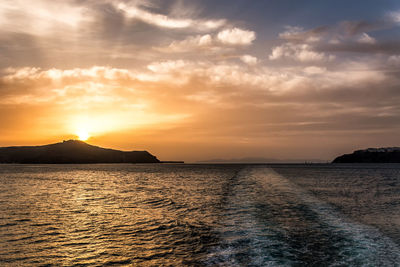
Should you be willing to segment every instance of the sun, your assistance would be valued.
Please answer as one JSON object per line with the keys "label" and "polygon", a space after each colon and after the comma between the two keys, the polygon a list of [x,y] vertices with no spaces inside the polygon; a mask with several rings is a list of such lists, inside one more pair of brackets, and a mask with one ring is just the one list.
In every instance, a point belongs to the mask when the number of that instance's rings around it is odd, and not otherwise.
{"label": "sun", "polygon": [[90,137],[90,133],[89,135],[88,131],[81,129],[82,130],[78,130],[76,134],[77,134],[79,140],[84,141],[88,140]]}

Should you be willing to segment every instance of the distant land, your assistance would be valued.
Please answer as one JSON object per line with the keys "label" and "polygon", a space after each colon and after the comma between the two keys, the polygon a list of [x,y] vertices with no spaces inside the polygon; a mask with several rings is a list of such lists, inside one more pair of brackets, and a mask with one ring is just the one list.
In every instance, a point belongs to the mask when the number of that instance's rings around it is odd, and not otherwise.
{"label": "distant land", "polygon": [[326,163],[326,161],[325,160],[317,159],[306,159],[308,160],[300,159],[275,159],[271,158],[255,157],[244,157],[242,158],[222,159],[213,159],[198,161],[198,163]]}
{"label": "distant land", "polygon": [[0,148],[0,163],[12,163],[35,164],[59,164],[102,163],[161,163],[158,159],[147,151],[122,151],[103,148],[96,146],[90,145],[82,141],[74,140],[69,140],[58,143],[39,146],[25,146],[3,147]]}
{"label": "distant land", "polygon": [[400,147],[388,147],[384,148],[370,148],[362,150],[357,150],[350,154],[345,154],[334,159],[332,163],[400,163]]}

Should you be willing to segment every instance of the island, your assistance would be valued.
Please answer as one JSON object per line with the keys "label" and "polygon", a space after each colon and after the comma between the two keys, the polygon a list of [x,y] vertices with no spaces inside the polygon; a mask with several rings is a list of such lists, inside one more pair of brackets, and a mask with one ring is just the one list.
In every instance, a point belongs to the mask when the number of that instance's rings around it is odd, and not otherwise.
{"label": "island", "polygon": [[2,147],[0,149],[0,163],[11,163],[34,164],[78,164],[101,163],[161,163],[158,159],[147,151],[122,151],[94,146],[78,140],[69,140],[58,143],[39,146],[24,146]]}
{"label": "island", "polygon": [[383,148],[370,148],[362,150],[357,150],[350,154],[345,154],[334,159],[332,163],[400,163],[400,147],[387,147]]}

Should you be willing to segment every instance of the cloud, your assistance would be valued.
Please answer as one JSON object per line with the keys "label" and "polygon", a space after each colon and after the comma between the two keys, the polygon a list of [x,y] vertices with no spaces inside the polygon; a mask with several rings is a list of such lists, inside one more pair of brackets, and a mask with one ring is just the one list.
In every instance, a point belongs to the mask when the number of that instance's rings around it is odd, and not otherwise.
{"label": "cloud", "polygon": [[226,20],[222,19],[216,20],[199,20],[188,18],[184,18],[180,19],[176,18],[172,18],[166,15],[154,13],[147,10],[141,8],[136,5],[128,5],[122,2],[121,2],[116,5],[117,9],[123,11],[127,18],[139,20],[152,25],[163,28],[178,29],[183,29],[190,28],[195,29],[200,31],[216,29],[221,27],[226,24]]}
{"label": "cloud", "polygon": [[249,55],[244,55],[240,57],[240,60],[249,65],[254,65],[258,63],[258,61],[257,57],[256,57]]}
{"label": "cloud", "polygon": [[[73,103],[78,97],[84,97],[89,103],[91,99],[95,102],[103,101],[113,103],[142,97],[146,95],[146,102],[155,102],[159,93],[170,98],[175,98],[175,94],[179,91],[178,98],[201,93],[213,91],[217,94],[216,99],[222,99],[218,94],[230,93],[235,94],[246,88],[246,92],[252,95],[248,90],[257,91],[274,95],[286,95],[290,98],[290,92],[312,92],[313,88],[327,89],[356,87],[361,88],[367,84],[371,86],[378,83],[387,84],[390,79],[383,71],[376,71],[385,68],[385,62],[368,61],[364,62],[350,61],[337,65],[337,69],[311,65],[307,67],[301,66],[270,69],[265,67],[250,68],[232,61],[216,63],[208,61],[170,60],[150,63],[147,67],[147,71],[143,71],[97,66],[89,68],[59,69],[54,69],[43,70],[39,68],[9,68],[3,71],[4,75],[0,79],[0,92],[3,97],[2,101],[14,101],[22,103],[29,96],[31,103],[34,103],[35,95],[39,99],[44,96],[54,103],[69,101]],[[252,64],[256,62],[256,58],[249,55],[243,57]],[[226,87],[231,89],[219,90]],[[393,62],[398,58],[391,58]],[[170,92],[164,88],[169,88]]]}
{"label": "cloud", "polygon": [[386,54],[390,56],[400,54],[399,42],[396,40],[379,40],[369,34],[372,32],[395,28],[393,15],[396,13],[391,13],[391,19],[383,18],[379,20],[371,21],[360,20],[358,21],[342,21],[334,25],[320,26],[306,31],[303,27],[295,26],[286,26],[285,29],[279,36],[284,42],[283,44],[273,47],[268,59],[274,60],[290,58],[299,62],[328,62],[333,60],[334,58],[363,56],[362,54],[379,58],[382,54]]}
{"label": "cloud", "polygon": [[[255,68],[251,68],[235,60],[215,62],[207,60],[171,60],[152,62],[144,70],[140,68],[130,69],[101,66],[68,69],[12,68],[2,70],[0,80],[0,110],[4,114],[13,114],[12,110],[22,110],[17,121],[29,120],[43,128],[51,127],[40,123],[44,121],[68,133],[69,122],[81,121],[82,116],[93,117],[93,122],[109,122],[115,129],[139,133],[138,128],[145,127],[147,133],[152,135],[142,144],[166,138],[175,144],[184,142],[221,144],[220,139],[228,143],[246,138],[248,145],[270,145],[280,141],[285,141],[296,147],[293,136],[305,142],[324,137],[328,141],[336,140],[338,135],[349,137],[356,133],[365,135],[380,132],[387,134],[397,126],[396,121],[400,119],[398,73],[386,72],[387,62],[372,60],[342,61],[331,66],[309,65],[292,65],[272,68],[260,65]],[[3,128],[14,129],[4,119],[0,118]],[[32,111],[40,108],[44,113],[37,114]]]}
{"label": "cloud", "polygon": [[218,52],[226,53],[251,44],[255,38],[255,32],[234,27],[235,23],[222,17],[208,18],[199,9],[195,10],[186,2],[176,1],[165,10],[165,4],[158,1],[137,0],[133,1],[104,0],[94,1],[62,1],[38,0],[33,7],[27,0],[15,1],[6,0],[0,2],[0,68],[5,67],[39,66],[45,68],[55,67],[60,68],[79,66],[88,67],[95,65],[128,66],[132,67],[145,66],[150,62],[157,60],[175,59],[171,53],[192,53],[195,57],[199,51],[214,55]]}
{"label": "cloud", "polygon": [[367,33],[364,33],[359,37],[358,42],[366,44],[374,44],[376,43],[376,39],[368,35]]}
{"label": "cloud", "polygon": [[0,21],[2,25],[1,30],[6,31],[25,33],[29,33],[42,36],[51,34],[61,29],[64,31],[72,31],[77,29],[82,22],[87,20],[85,7],[72,5],[67,1],[51,1],[41,0],[35,1],[34,5],[29,1],[15,1],[5,0],[0,3]]}
{"label": "cloud", "polygon": [[[16,108],[20,110],[26,109],[30,110],[39,108],[48,113],[37,118],[32,118],[29,113],[25,113],[26,119],[21,119],[20,123],[26,124],[27,119],[41,127],[49,128],[49,126],[42,126],[43,123],[49,124],[58,129],[56,134],[74,133],[75,127],[83,121],[89,127],[92,134],[102,135],[108,132],[129,130],[146,127],[156,128],[179,123],[190,116],[190,113],[169,109],[168,111],[159,109],[158,100],[153,96],[147,96],[147,92],[153,82],[142,78],[141,73],[137,73],[124,69],[96,66],[91,68],[53,69],[44,70],[37,68],[10,68],[4,71],[5,75],[0,78],[0,93],[2,97],[0,101],[0,109]],[[44,133],[48,135],[50,131]]]}
{"label": "cloud", "polygon": [[327,69],[324,67],[310,66],[305,68],[304,67],[304,72],[309,75],[318,75],[323,74],[327,72]]}
{"label": "cloud", "polygon": [[392,12],[389,12],[388,15],[389,20],[393,21],[395,23],[400,23],[400,11],[396,11]]}
{"label": "cloud", "polygon": [[[44,96],[49,101],[59,101],[63,103],[66,101],[74,102],[75,97],[85,97],[89,100],[91,97],[96,103],[99,98],[108,95],[107,90],[113,86],[111,81],[116,80],[132,79],[131,74],[127,70],[102,67],[94,67],[87,69],[78,68],[67,70],[54,69],[42,70],[39,68],[32,68],[26,67],[24,68],[9,68],[5,70],[6,75],[0,78],[0,89],[3,96],[3,101],[11,101],[15,100],[15,102],[22,103],[27,100],[26,104],[35,104],[36,101],[42,102]],[[107,98],[103,98],[106,102],[116,98],[111,94]],[[63,98],[67,96],[71,96],[71,98]],[[10,90],[3,91],[8,88]]]}
{"label": "cloud", "polygon": [[185,68],[192,67],[190,63],[186,61],[182,60],[167,60],[169,61],[155,62],[154,62],[148,65],[147,68],[148,69],[155,75],[159,77],[162,77],[158,75],[169,74],[178,74],[184,72]]}
{"label": "cloud", "polygon": [[335,59],[333,55],[326,55],[325,53],[314,51],[310,45],[306,44],[295,44],[287,43],[280,46],[277,46],[273,48],[271,53],[269,57],[270,60],[277,60],[283,58],[288,58],[292,60],[303,62],[310,62],[327,61]]}
{"label": "cloud", "polygon": [[209,33],[205,35],[189,36],[189,37],[183,40],[178,41],[174,41],[171,43],[166,47],[156,47],[155,49],[159,51],[166,52],[192,52],[193,50],[204,49],[211,49],[214,44],[214,42],[213,38]]}
{"label": "cloud", "polygon": [[337,26],[332,29],[342,34],[344,34],[348,36],[353,36],[377,30],[383,29],[390,26],[386,24],[382,21],[369,21],[362,20],[358,21],[344,21],[340,22],[338,26]]}
{"label": "cloud", "polygon": [[400,65],[400,55],[393,55],[388,58],[388,63],[389,63],[393,65]]}
{"label": "cloud", "polygon": [[371,38],[368,34],[368,32],[379,30],[392,27],[388,24],[380,21],[375,21],[371,22],[362,20],[358,21],[343,21],[335,25],[325,26],[321,26],[308,30],[298,26],[286,26],[285,31],[279,34],[279,37],[289,42],[306,43],[314,43],[318,42],[331,43],[336,43],[354,41],[358,41],[363,38],[366,40],[367,36]]}
{"label": "cloud", "polygon": [[335,43],[322,43],[315,46],[316,51],[333,52],[337,53],[342,52],[350,52],[360,54],[366,54],[369,56],[379,56],[379,54],[383,54],[394,55],[400,53],[400,42],[396,40],[392,41],[378,41],[366,43],[365,42],[361,42]]}
{"label": "cloud", "polygon": [[[344,90],[350,88],[356,88],[361,91],[363,87],[380,86],[384,84],[387,86],[392,86],[396,84],[394,78],[385,74],[386,62],[367,61],[363,62],[359,61],[347,61],[335,64],[338,68],[311,65],[306,67],[303,65],[278,68],[268,68],[260,66],[259,68],[249,68],[240,64],[236,64],[232,62],[227,62],[215,63],[207,61],[186,61],[178,60],[151,63],[148,68],[152,71],[152,75],[158,77],[157,82],[162,83],[175,84],[180,88],[188,86],[192,88],[190,92],[195,88],[202,90],[209,92],[211,88],[226,88],[225,93],[234,94],[239,93],[235,90],[245,90],[246,94],[259,91],[271,95],[278,95],[290,97],[294,94],[302,92],[306,95],[313,92],[313,90],[328,91]],[[185,90],[180,93],[185,95]],[[217,90],[217,94],[223,93]],[[215,99],[223,99],[222,96]],[[311,95],[309,99],[314,99]]]}
{"label": "cloud", "polygon": [[[205,149],[202,144],[245,144],[264,151],[278,144],[287,144],[289,152],[295,145],[294,140],[302,145],[308,142],[326,143],[344,140],[358,141],[353,136],[382,133],[397,132],[400,115],[399,66],[400,44],[397,40],[391,41],[379,40],[384,34],[375,31],[394,28],[400,22],[394,12],[392,18],[380,21],[346,21],[309,29],[297,26],[286,26],[275,40],[263,35],[261,40],[273,45],[267,52],[270,60],[262,60],[257,40],[260,33],[240,25],[250,25],[221,17],[207,17],[208,11],[187,7],[192,1],[109,0],[61,1],[39,0],[33,4],[27,0],[11,1],[0,1],[0,67],[9,67],[0,70],[0,112],[1,136],[12,136],[17,124],[44,129],[55,128],[75,117],[86,116],[99,124],[109,124],[130,133],[128,140],[136,140],[133,135],[152,135],[143,142],[144,146],[158,142],[165,144],[199,143],[198,149]],[[146,131],[136,131],[137,127],[149,125]],[[234,150],[242,151],[237,145]]]}
{"label": "cloud", "polygon": [[212,52],[210,53],[219,52],[222,50],[230,50],[237,46],[246,46],[252,44],[256,37],[254,32],[237,28],[232,29],[226,29],[221,31],[216,34],[208,34],[202,35],[190,36],[182,40],[176,40],[171,43],[166,47],[155,47],[155,50],[163,52],[172,52],[176,53],[193,52],[197,50],[202,50],[205,52]]}
{"label": "cloud", "polygon": [[311,42],[316,42],[320,41],[322,37],[326,34],[329,28],[325,26],[319,27],[316,28],[305,32],[304,28],[297,26],[286,26],[285,31],[279,34],[279,38],[292,42],[304,42],[308,43]]}
{"label": "cloud", "polygon": [[227,29],[220,32],[217,35],[218,40],[224,44],[235,45],[249,45],[256,39],[256,35],[255,32],[238,28],[235,28],[231,29]]}

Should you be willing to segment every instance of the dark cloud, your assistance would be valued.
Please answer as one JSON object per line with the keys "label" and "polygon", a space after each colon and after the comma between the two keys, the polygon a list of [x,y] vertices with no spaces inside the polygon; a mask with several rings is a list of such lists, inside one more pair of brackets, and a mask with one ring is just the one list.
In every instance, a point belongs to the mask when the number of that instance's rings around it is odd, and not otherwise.
{"label": "dark cloud", "polygon": [[372,37],[367,33],[378,32],[384,30],[393,30],[397,25],[393,20],[385,19],[380,20],[370,21],[365,20],[351,21],[342,21],[334,25],[316,27],[310,30],[304,30],[298,27],[287,27],[286,31],[280,34],[279,37],[289,43],[307,44],[313,47],[314,51],[325,52],[329,52],[339,56],[341,52],[364,54],[379,54],[396,55],[400,54],[400,41],[392,38],[391,39],[381,40]]}
{"label": "dark cloud", "polygon": [[93,5],[91,8],[95,15],[93,21],[89,23],[91,23],[90,27],[96,35],[102,39],[109,40],[112,42],[118,41],[118,40],[122,33],[126,25],[125,17],[121,11],[116,9],[114,6],[109,3],[103,3],[101,4]]}
{"label": "dark cloud", "polygon": [[42,62],[46,60],[45,52],[40,44],[40,40],[36,36],[26,33],[17,33],[13,32],[1,33],[0,31],[0,68],[5,68],[11,66],[17,67],[28,66],[35,66],[38,62]]}
{"label": "dark cloud", "polygon": [[318,51],[335,52],[342,52],[363,53],[374,54],[378,53],[382,54],[395,55],[400,54],[400,41],[394,40],[396,41],[384,41],[373,43],[346,42],[339,43],[335,44],[331,44],[327,43],[319,44],[315,46]]}
{"label": "dark cloud", "polygon": [[358,21],[344,21],[338,24],[337,30],[342,31],[347,35],[352,36],[363,33],[389,28],[394,26],[393,22],[377,21],[369,21],[362,20]]}

